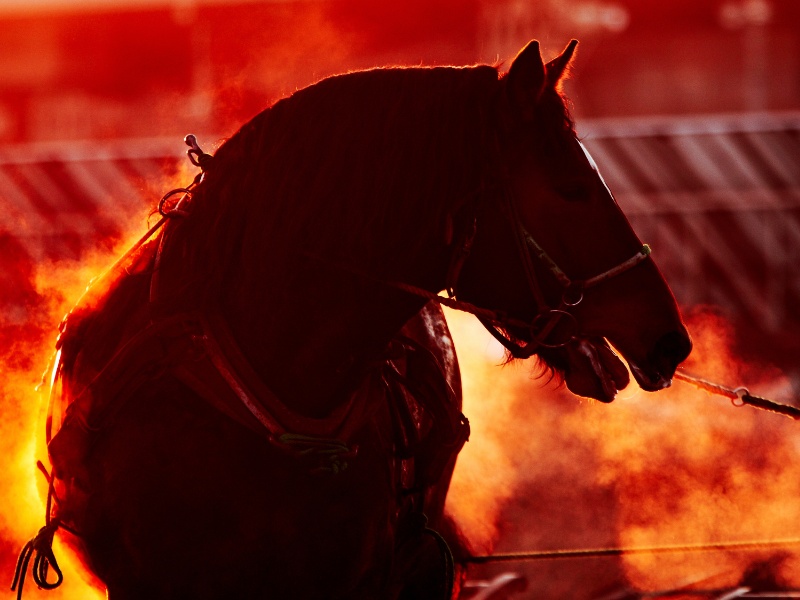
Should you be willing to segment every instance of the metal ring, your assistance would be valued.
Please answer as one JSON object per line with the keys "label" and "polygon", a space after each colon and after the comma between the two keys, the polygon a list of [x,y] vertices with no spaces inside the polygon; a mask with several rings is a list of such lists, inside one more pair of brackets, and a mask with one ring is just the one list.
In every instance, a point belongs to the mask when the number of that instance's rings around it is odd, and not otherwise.
{"label": "metal ring", "polygon": [[[584,286],[577,284],[571,284],[564,289],[561,301],[564,306],[574,307],[580,304],[584,298]],[[577,298],[569,298],[569,293],[577,290]]]}
{"label": "metal ring", "polygon": [[745,405],[744,396],[749,396],[750,394],[748,389],[744,387],[739,387],[733,390],[734,394],[736,394],[736,398],[732,398],[731,401],[732,405],[736,407],[740,407]]}
{"label": "metal ring", "polygon": [[190,148],[187,152],[187,156],[192,164],[199,167],[200,165],[199,160],[198,160],[203,153],[202,149],[200,148],[195,135],[191,134],[187,134],[184,139],[184,143]]}
{"label": "metal ring", "polygon": [[184,194],[184,197],[191,197],[192,191],[187,188],[176,188],[166,193],[161,199],[158,204],[158,212],[164,217],[170,218],[177,216],[187,216],[188,212],[178,209],[177,206],[179,206],[183,199],[179,200],[171,210],[166,210],[165,207],[166,201],[171,197],[178,194]]}
{"label": "metal ring", "polygon": [[202,171],[205,171],[209,164],[213,156],[204,152],[198,144],[196,136],[192,134],[187,134],[184,139],[185,144],[190,147],[187,151],[187,156],[192,164],[201,168]]}
{"label": "metal ring", "polygon": [[[578,333],[579,327],[577,320],[574,315],[564,310],[556,309],[550,309],[538,314],[531,323],[530,328],[533,343],[546,348],[560,348],[566,346],[576,338]],[[547,336],[551,334],[557,326],[559,321],[566,317],[568,325],[566,340],[547,341]]]}

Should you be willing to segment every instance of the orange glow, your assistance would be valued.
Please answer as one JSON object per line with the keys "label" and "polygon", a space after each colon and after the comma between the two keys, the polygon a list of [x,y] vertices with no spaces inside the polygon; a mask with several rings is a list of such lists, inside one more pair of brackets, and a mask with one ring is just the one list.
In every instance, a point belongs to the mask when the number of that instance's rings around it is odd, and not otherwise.
{"label": "orange glow", "polygon": [[[35,389],[52,353],[57,323],[82,293],[88,280],[104,270],[112,261],[114,255],[128,243],[125,239],[111,252],[99,252],[78,263],[65,261],[35,265],[30,283],[38,297],[37,313],[39,321],[29,323],[18,331],[14,356],[3,356],[4,366],[0,389],[3,398],[4,412],[0,434],[0,454],[4,462],[0,501],[5,508],[2,515],[2,534],[6,555],[2,557],[3,572],[10,582],[17,551],[44,525],[46,484],[35,466],[37,458],[49,467],[44,440],[44,423],[47,406],[47,387],[43,386],[39,392]],[[94,600],[106,596],[88,584],[88,576],[57,537],[54,550],[65,577],[65,584],[55,592],[38,591],[30,576],[26,581],[25,598],[37,598]]]}
{"label": "orange glow", "polygon": [[[643,399],[622,407],[610,420],[593,420],[585,425],[603,457],[603,469],[597,474],[600,482],[614,481],[619,496],[619,542],[624,546],[672,543],[800,538],[800,506],[796,501],[800,488],[796,423],[786,418],[748,408],[734,409],[726,398],[711,398],[687,385],[678,383],[651,401]],[[755,553],[709,553],[690,560],[681,555],[625,557],[625,570],[631,582],[642,589],[662,589],[680,580],[720,575],[731,585],[736,584],[753,559],[784,554],[789,558],[781,563],[777,575],[788,585],[800,585],[800,564],[795,549],[780,549]],[[788,382],[772,369],[762,367],[758,379],[749,367],[732,356],[727,344],[729,334],[724,323],[712,315],[698,311],[689,322],[697,345],[688,367],[715,380],[738,382],[747,377],[746,384],[766,396],[780,399],[789,392]]]}
{"label": "orange glow", "polygon": [[[674,0],[670,2],[530,2],[487,0],[417,0],[383,3],[367,0],[324,2],[201,0],[0,0],[0,144],[63,140],[117,140],[123,148],[128,138],[172,137],[177,141],[189,131],[228,134],[274,100],[331,73],[388,64],[433,65],[507,61],[532,37],[540,38],[549,57],[574,36],[583,44],[573,79],[566,84],[579,125],[588,117],[686,115],[797,110],[800,106],[798,75],[800,3],[783,0]],[[715,398],[678,381],[670,390],[648,395],[632,385],[610,406],[576,398],[562,388],[531,376],[531,364],[501,366],[502,350],[473,317],[447,311],[462,369],[466,413],[473,432],[460,456],[447,504],[478,552],[648,545],[800,537],[798,422]],[[34,461],[47,462],[43,436],[46,398],[34,391],[52,351],[58,324],[92,278],[102,273],[143,231],[142,212],[121,214],[129,199],[113,198],[96,210],[117,222],[127,238],[78,261],[36,262],[22,247],[4,243],[5,230],[17,232],[0,189],[0,507],[0,581],[10,582],[18,550],[44,523],[44,481]],[[707,310],[688,315],[696,347],[686,369],[733,387],[746,384],[754,394],[785,402],[790,392],[786,379],[772,367],[744,363],[733,355],[730,326]],[[736,583],[753,560],[780,555],[783,550],[624,556],[613,563],[617,574],[638,589],[657,590],[719,574],[716,584]],[[58,539],[54,550],[66,575],[63,587],[40,592],[28,577],[25,599],[99,600],[104,597]],[[578,594],[557,586],[555,572],[576,568],[571,562],[512,565],[530,574],[532,592],[539,598],[567,598]],[[695,255],[681,253],[685,232],[670,230],[670,213],[651,221],[677,239],[671,270],[678,280],[703,279],[703,271],[690,268]],[[786,584],[800,585],[800,551],[791,548],[776,572]],[[775,236],[790,272],[795,255],[788,225]],[[796,314],[775,321],[792,327],[760,332],[767,343],[796,331]],[[781,193],[775,181],[763,196],[794,203],[796,186]],[[770,5],[772,13],[745,23],[746,5]],[[793,157],[778,143],[770,150],[791,171]],[[753,274],[770,276],[753,251]],[[743,249],[747,243],[723,230],[722,236]],[[52,210],[70,213],[71,207],[52,199]],[[176,177],[177,186],[192,181],[187,169]],[[762,196],[742,195],[742,206]],[[84,240],[80,243],[99,247],[105,240]],[[633,189],[645,202],[659,199]],[[675,195],[683,206],[695,197]],[[147,182],[166,192],[172,185]]]}
{"label": "orange glow", "polygon": [[[499,361],[488,335],[468,319],[448,312],[463,370],[466,412],[474,432],[459,459],[448,506],[479,550],[517,551],[609,547],[626,547],[800,538],[800,471],[796,438],[797,424],[786,418],[747,407],[734,409],[726,398],[713,397],[681,382],[657,394],[643,393],[634,383],[610,406],[574,398],[565,390],[530,379],[527,366],[494,367]],[[800,585],[800,556],[791,548],[752,552],[718,552],[622,556],[619,567],[632,588],[660,591],[713,576],[719,586],[736,584],[754,560],[785,555],[775,574],[784,585]],[[693,311],[688,320],[696,347],[686,367],[720,382],[746,383],[753,392],[786,402],[789,382],[772,368],[744,364],[731,355],[727,323],[707,311]],[[550,589],[555,585],[546,576],[538,589],[543,597],[565,597]],[[517,565],[513,568],[571,569],[569,563]]]}
{"label": "orange glow", "polygon": [[[447,311],[461,361],[466,413],[472,424],[472,437],[460,457],[447,505],[478,552],[566,547],[637,546],[737,540],[763,540],[799,536],[800,506],[793,500],[800,492],[796,444],[791,440],[795,425],[790,420],[748,408],[734,409],[725,399],[715,398],[678,382],[669,390],[649,395],[630,388],[611,406],[575,398],[553,384],[532,379],[529,364],[501,366],[502,350],[471,316]],[[47,456],[42,446],[42,398],[33,390],[52,348],[52,337],[33,328],[30,340],[21,343],[14,361],[6,360],[2,392],[8,399],[1,438],[6,475],[0,497],[7,508],[2,527],[3,538],[19,546],[43,525],[43,484],[34,467],[35,459]],[[755,556],[766,554],[729,552],[698,555],[639,555],[622,557],[622,569],[632,585],[640,589],[664,589],[684,581],[720,574],[726,583],[735,584]],[[547,531],[564,523],[547,514],[550,525],[520,511],[525,495],[540,484],[552,486],[553,472],[580,489],[559,507],[568,517],[595,513],[599,507],[581,503],[581,490],[591,499],[593,487],[614,489],[611,506],[601,508],[615,514],[612,535],[604,539],[602,531]],[[84,282],[105,269],[139,234],[120,242],[112,252],[99,252],[80,263],[40,264],[31,277],[45,318],[53,327],[83,290]],[[688,366],[694,371],[722,381],[735,382],[754,375],[729,353],[726,323],[704,311],[689,316],[696,347]],[[66,583],[56,592],[38,592],[29,580],[26,598],[88,599],[104,597],[60,542],[55,549],[66,576]],[[765,380],[747,379],[752,390],[779,399],[787,386],[777,373],[768,370]],[[800,584],[800,559],[794,554],[779,564],[779,575],[786,584]],[[513,518],[525,524],[527,535],[507,540]],[[583,456],[593,454],[591,473]],[[558,494],[564,490],[540,490],[538,494]]]}
{"label": "orange glow", "polygon": [[[94,240],[97,249],[85,252],[78,260],[46,260],[36,263],[20,248],[6,254],[3,261],[12,277],[8,280],[0,279],[0,288],[10,293],[0,303],[0,364],[0,396],[3,406],[3,418],[0,422],[0,459],[4,476],[0,489],[0,505],[5,508],[0,515],[0,571],[10,584],[17,554],[27,540],[31,539],[44,524],[46,483],[35,462],[39,459],[50,469],[45,442],[45,423],[48,401],[48,386],[42,385],[43,373],[53,354],[59,323],[88,288],[86,284],[106,272],[119,256],[143,235],[141,211],[123,210],[116,215],[120,230],[127,232],[115,240]],[[45,598],[56,600],[98,600],[106,596],[100,585],[71,552],[57,534],[53,550],[64,573],[64,585],[53,591],[39,591],[29,575],[25,585],[25,599]],[[175,178],[178,182],[192,180],[188,168],[182,166]],[[26,307],[27,315],[16,314],[22,304]],[[169,182],[165,181],[162,188],[169,189]],[[99,283],[91,290],[97,293]]]}
{"label": "orange glow", "polygon": [[523,388],[538,385],[529,381],[529,367],[513,363],[502,368],[497,366],[504,361],[504,349],[483,328],[473,316],[445,309],[448,322],[453,334],[461,369],[464,398],[464,413],[470,421],[471,437],[459,456],[448,500],[448,508],[478,551],[484,552],[492,549],[498,533],[497,520],[500,509],[517,491],[516,486],[521,466],[518,451],[525,453],[532,450],[531,441],[520,428],[520,420],[510,400]]}

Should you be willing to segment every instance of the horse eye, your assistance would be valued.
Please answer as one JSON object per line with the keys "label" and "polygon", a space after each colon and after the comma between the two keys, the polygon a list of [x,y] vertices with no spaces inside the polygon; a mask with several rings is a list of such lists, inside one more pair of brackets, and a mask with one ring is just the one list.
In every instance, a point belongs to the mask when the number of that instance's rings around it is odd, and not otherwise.
{"label": "horse eye", "polygon": [[587,201],[590,196],[590,190],[588,186],[582,183],[576,182],[557,187],[556,192],[566,200],[569,201]]}

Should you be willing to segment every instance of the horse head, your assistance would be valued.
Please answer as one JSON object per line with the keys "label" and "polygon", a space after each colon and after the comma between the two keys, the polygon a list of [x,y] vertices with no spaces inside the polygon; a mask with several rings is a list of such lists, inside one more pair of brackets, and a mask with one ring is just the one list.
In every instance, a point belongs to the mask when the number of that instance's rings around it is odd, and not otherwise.
{"label": "horse head", "polygon": [[577,394],[608,402],[630,382],[626,367],[609,344],[623,356],[640,387],[650,392],[669,386],[677,365],[687,357],[692,347],[674,298],[645,245],[636,236],[587,151],[578,138],[559,88],[578,44],[573,39],[561,55],[545,64],[541,57],[538,42],[533,41],[521,51],[500,83],[501,89],[494,112],[500,189],[489,202],[480,202],[460,220],[476,233],[465,238],[472,254],[464,263],[458,281],[458,297],[481,306],[499,307],[498,318],[483,322],[508,350],[513,358],[524,358],[536,354],[545,365],[564,379],[569,389]]}

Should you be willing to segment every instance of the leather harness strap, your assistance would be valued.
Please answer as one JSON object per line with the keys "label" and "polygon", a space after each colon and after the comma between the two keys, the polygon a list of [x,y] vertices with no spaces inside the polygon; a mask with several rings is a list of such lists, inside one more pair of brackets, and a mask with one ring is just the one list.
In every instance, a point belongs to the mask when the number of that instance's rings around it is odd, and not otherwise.
{"label": "leather harness strap", "polygon": [[249,361],[243,353],[222,315],[215,312],[208,312],[201,315],[199,320],[203,333],[196,341],[202,349],[200,360],[194,363],[183,362],[176,372],[180,378],[188,383],[205,398],[204,388],[218,395],[235,395],[237,403],[245,407],[264,429],[277,437],[290,432],[308,436],[349,439],[362,423],[367,399],[365,394],[353,394],[325,418],[314,418],[301,415],[281,401],[253,369]]}
{"label": "leather harness strap", "polygon": [[314,455],[322,454],[324,459],[319,468],[342,469],[344,459],[355,455],[357,448],[349,448],[349,441],[370,417],[373,410],[369,401],[377,382],[369,382],[327,417],[318,419],[300,415],[284,404],[260,379],[242,353],[220,315],[184,313],[155,321],[124,343],[95,378],[79,392],[66,409],[63,425],[51,441],[50,448],[56,475],[63,476],[82,460],[90,440],[90,434],[103,428],[143,384],[170,373],[223,413],[262,436],[275,446],[291,454]]}

